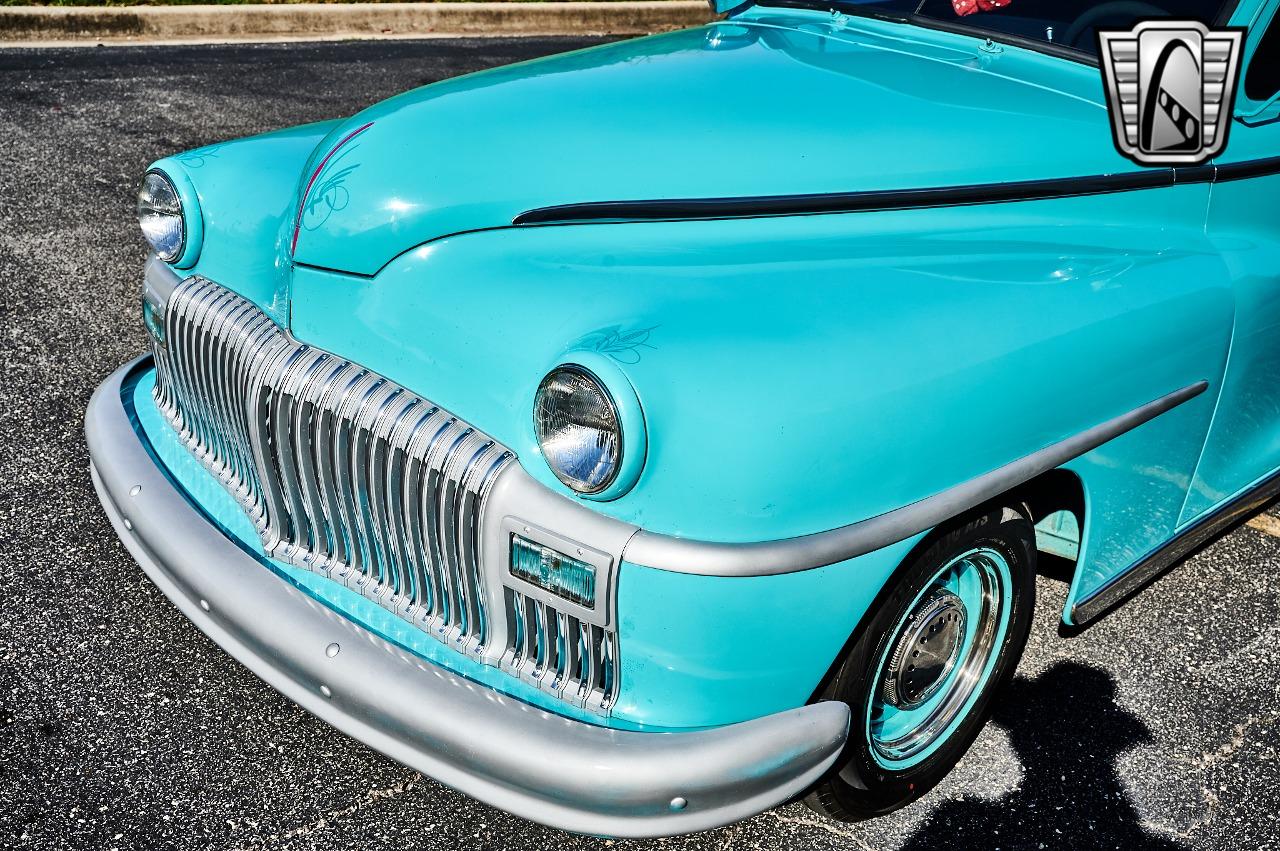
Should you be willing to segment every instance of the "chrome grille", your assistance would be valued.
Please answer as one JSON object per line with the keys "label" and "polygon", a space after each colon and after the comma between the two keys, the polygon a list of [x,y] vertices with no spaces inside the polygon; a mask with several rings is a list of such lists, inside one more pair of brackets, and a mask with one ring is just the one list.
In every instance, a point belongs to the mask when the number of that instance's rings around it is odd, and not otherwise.
{"label": "chrome grille", "polygon": [[559,611],[554,605],[509,588],[505,590],[509,632],[506,652],[501,661],[502,667],[511,673],[561,698],[598,711],[607,711],[616,692],[617,650],[616,633]]}
{"label": "chrome grille", "polygon": [[164,342],[152,342],[157,368],[155,401],[187,447],[239,501],[272,557],[342,583],[444,643],[573,704],[607,713],[617,693],[617,632],[559,613],[552,604],[488,582],[480,557],[482,508],[488,489],[514,455],[498,442],[431,402],[357,364],[296,341],[249,301],[206,279],[194,277],[179,283],[164,306]]}
{"label": "chrome grille", "polygon": [[165,312],[166,345],[156,347],[158,374],[155,399],[190,449],[240,500],[273,557],[339,581],[440,638],[478,654],[487,642],[485,597],[478,558],[480,505],[487,487],[512,455],[493,439],[399,385],[334,355],[297,343],[248,302],[211,282],[195,278],[176,289]]}

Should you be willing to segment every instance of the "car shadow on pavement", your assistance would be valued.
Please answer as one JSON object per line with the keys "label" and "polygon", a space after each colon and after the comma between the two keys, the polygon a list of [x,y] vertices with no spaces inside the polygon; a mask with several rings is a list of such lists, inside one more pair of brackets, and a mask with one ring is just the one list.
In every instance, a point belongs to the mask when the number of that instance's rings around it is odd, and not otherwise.
{"label": "car shadow on pavement", "polygon": [[1142,720],[1115,703],[1115,682],[1107,672],[1075,662],[1063,662],[1033,679],[1018,677],[998,699],[993,722],[1005,729],[1025,772],[1018,789],[994,800],[968,798],[948,800],[936,808],[902,848],[920,851],[941,848],[1057,849],[1061,848],[1182,849],[1186,846],[1146,830],[1118,775],[1115,762],[1124,751],[1153,739]]}

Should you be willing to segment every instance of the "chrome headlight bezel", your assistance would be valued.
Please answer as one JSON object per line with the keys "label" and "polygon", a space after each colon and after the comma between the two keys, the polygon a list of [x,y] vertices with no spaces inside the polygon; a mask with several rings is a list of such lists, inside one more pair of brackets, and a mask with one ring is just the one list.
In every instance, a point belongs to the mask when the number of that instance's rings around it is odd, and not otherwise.
{"label": "chrome headlight bezel", "polygon": [[[561,364],[547,373],[539,384],[534,399],[534,434],[543,456],[552,471],[562,484],[579,494],[594,495],[605,491],[616,479],[622,464],[624,452],[624,432],[618,408],[607,386],[590,370],[578,364]],[[571,429],[576,429],[588,440],[595,431],[602,454],[592,470],[584,471],[581,454],[563,451],[553,445],[557,438],[561,438]],[[596,417],[589,421],[587,417],[564,411],[572,394],[582,399],[579,405],[595,408]],[[559,418],[563,420],[559,425],[554,421]]]}
{"label": "chrome headlight bezel", "polygon": [[[647,458],[648,442],[646,419],[637,393],[627,375],[613,359],[593,351],[572,351],[544,375],[534,395],[532,415],[532,442],[542,456],[552,476],[543,481],[556,481],[579,498],[597,501],[609,501],[627,494],[638,481]],[[549,380],[561,370],[569,370],[590,380],[604,399],[608,401],[618,433],[616,440],[617,453],[607,476],[583,486],[567,478],[548,449],[538,423],[541,392]]]}
{"label": "chrome headlight bezel", "polygon": [[[151,169],[145,173],[137,195],[137,215],[144,238],[158,257],[165,262],[172,263],[181,258],[187,245],[187,229],[185,208],[177,187],[168,175],[157,169]],[[176,220],[177,234],[176,242],[172,239],[173,233],[162,234],[163,220]]]}
{"label": "chrome headlight bezel", "polygon": [[[164,262],[178,268],[191,268],[199,258],[203,240],[203,221],[194,185],[182,169],[162,161],[147,170],[140,185],[137,198],[137,212],[139,224],[145,239],[155,255]],[[178,238],[175,246],[172,239],[162,241],[153,236],[154,228],[148,228],[147,216],[159,219],[167,217],[176,220]]]}

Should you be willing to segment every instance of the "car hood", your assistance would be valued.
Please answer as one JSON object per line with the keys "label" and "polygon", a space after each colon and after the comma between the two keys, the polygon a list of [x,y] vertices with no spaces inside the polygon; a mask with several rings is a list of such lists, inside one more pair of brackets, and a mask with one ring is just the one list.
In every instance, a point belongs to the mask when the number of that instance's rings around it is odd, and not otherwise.
{"label": "car hood", "polygon": [[384,101],[341,123],[316,147],[299,181],[299,221],[292,249],[296,263],[371,276],[402,252],[446,235],[510,225],[520,213],[540,207],[581,202],[801,194],[962,185],[1133,171],[1113,148],[1097,69],[1028,51],[904,25],[799,12],[784,14],[758,12],[752,17],[522,63],[429,86]]}

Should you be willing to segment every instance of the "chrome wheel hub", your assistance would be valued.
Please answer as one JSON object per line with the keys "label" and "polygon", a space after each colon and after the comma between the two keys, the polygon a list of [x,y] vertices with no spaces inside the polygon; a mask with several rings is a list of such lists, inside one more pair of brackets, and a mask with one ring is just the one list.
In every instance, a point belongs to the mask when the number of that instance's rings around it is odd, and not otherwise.
{"label": "chrome wheel hub", "polygon": [[920,604],[908,618],[889,657],[883,685],[883,699],[887,704],[902,709],[911,709],[919,706],[933,696],[946,680],[957,662],[963,643],[967,621],[965,605],[957,595],[945,590],[938,590]]}
{"label": "chrome wheel hub", "polygon": [[1009,564],[1001,553],[988,547],[975,547],[944,564],[900,616],[880,652],[874,688],[870,690],[866,711],[866,731],[873,756],[883,767],[900,770],[917,764],[938,750],[974,705],[996,663],[1012,610],[1009,592],[1011,581]]}

